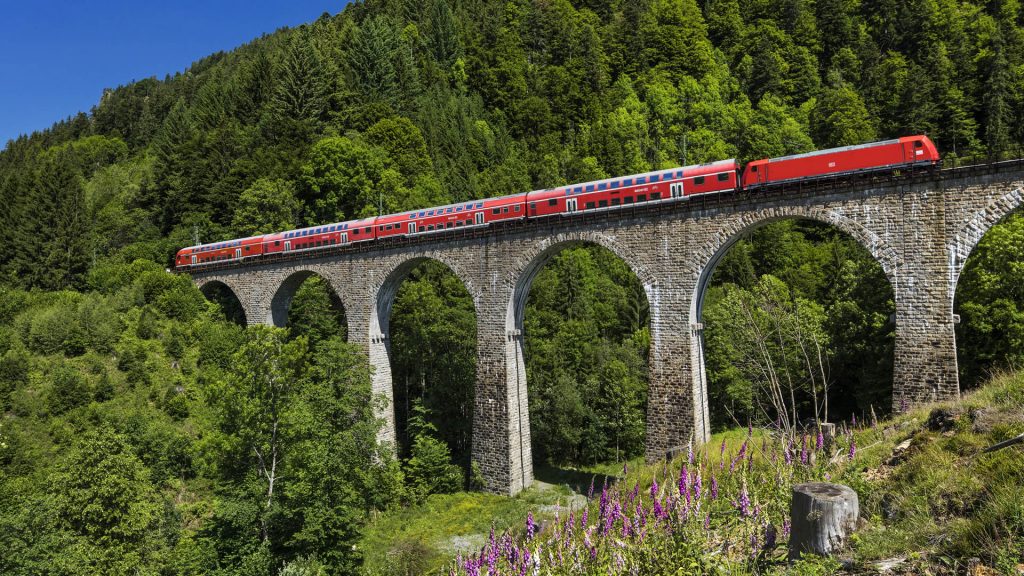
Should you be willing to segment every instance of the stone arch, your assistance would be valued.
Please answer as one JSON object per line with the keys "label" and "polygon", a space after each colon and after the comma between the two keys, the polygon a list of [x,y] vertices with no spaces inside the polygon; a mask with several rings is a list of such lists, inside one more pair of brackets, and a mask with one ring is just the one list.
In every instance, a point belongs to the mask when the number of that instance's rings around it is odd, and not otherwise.
{"label": "stone arch", "polygon": [[694,393],[697,406],[703,412],[697,414],[697,425],[703,429],[704,439],[710,435],[710,424],[702,317],[704,300],[710,280],[718,263],[744,234],[772,222],[789,219],[806,219],[830,225],[852,237],[880,264],[892,289],[894,298],[898,298],[898,272],[902,262],[897,251],[875,232],[860,222],[833,210],[810,206],[778,206],[763,211],[743,213],[722,223],[706,243],[695,251],[697,279],[690,299],[689,322],[691,329],[691,341],[690,350]]}
{"label": "stone arch", "polygon": [[[272,297],[265,321],[269,325],[284,328],[288,323],[288,317],[292,302],[298,290],[306,280],[313,276],[317,276],[327,283],[334,295],[341,301],[342,307],[347,313],[349,307],[345,299],[343,291],[339,290],[330,277],[317,271],[308,269],[300,269],[291,273],[279,284]],[[346,324],[346,333],[348,333],[348,328]]]}
{"label": "stone arch", "polygon": [[967,260],[982,238],[992,227],[1024,204],[1024,188],[1016,188],[992,200],[983,208],[972,214],[951,240],[947,250],[949,258],[949,300],[951,305],[955,298],[957,284]]}
{"label": "stone arch", "polygon": [[596,231],[573,231],[560,233],[540,240],[515,260],[510,268],[508,283],[512,295],[506,320],[506,330],[511,334],[522,330],[522,315],[532,283],[537,274],[549,260],[563,250],[576,245],[591,244],[600,246],[610,251],[626,263],[642,283],[649,303],[657,286],[656,276],[640,263],[641,259],[625,245],[617,241],[614,236]]}
{"label": "stone arch", "polygon": [[[533,282],[539,272],[548,261],[563,250],[579,245],[592,244],[607,249],[627,264],[643,285],[652,319],[656,313],[655,300],[658,283],[656,277],[641,261],[628,245],[618,241],[615,236],[597,231],[570,231],[543,238],[532,245],[513,261],[507,279],[508,300],[505,316],[505,371],[506,389],[510,400],[509,411],[510,423],[515,432],[511,435],[512,466],[519,466],[519,470],[512,470],[511,494],[531,485],[534,478],[529,410],[524,351],[523,324],[527,299]],[[648,406],[648,421],[652,409]]]}
{"label": "stone arch", "polygon": [[445,266],[460,280],[472,298],[475,315],[479,321],[480,295],[469,275],[455,260],[442,253],[429,252],[406,255],[399,259],[388,262],[384,273],[374,278],[369,292],[370,296],[368,331],[366,342],[369,361],[373,368],[372,383],[373,393],[384,399],[381,415],[384,421],[379,438],[383,441],[391,443],[397,455],[397,434],[391,361],[390,319],[395,299],[402,283],[417,266],[428,261],[435,261]]}
{"label": "stone arch", "polygon": [[780,206],[765,211],[745,213],[724,223],[719,227],[706,244],[695,251],[698,267],[698,276],[689,313],[691,325],[699,325],[702,317],[703,299],[707,286],[719,261],[742,236],[750,231],[775,221],[790,219],[806,219],[830,225],[849,235],[868,251],[881,266],[892,287],[894,295],[898,292],[898,271],[902,261],[896,250],[890,246],[876,233],[859,222],[833,210],[806,206]]}
{"label": "stone arch", "polygon": [[222,279],[214,278],[204,278],[196,281],[196,285],[204,296],[209,300],[213,300],[215,296],[216,291],[220,290],[224,291],[232,297],[238,304],[240,309],[242,325],[247,327],[254,318],[251,316],[253,312],[247,308],[246,302],[242,298],[239,291],[230,284]]}

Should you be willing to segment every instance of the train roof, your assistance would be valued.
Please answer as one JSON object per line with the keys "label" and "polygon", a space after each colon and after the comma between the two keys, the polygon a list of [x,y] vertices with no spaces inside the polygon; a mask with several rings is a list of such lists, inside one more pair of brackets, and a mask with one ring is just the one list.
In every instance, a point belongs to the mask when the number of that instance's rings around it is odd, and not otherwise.
{"label": "train roof", "polygon": [[523,200],[527,193],[521,192],[514,194],[437,206],[385,215],[378,217],[378,221],[389,223],[400,220],[407,220],[415,218],[436,215],[440,213],[458,213],[475,210],[480,210],[496,205],[504,205],[505,203]]}
{"label": "train roof", "polygon": [[828,154],[869,148],[879,146],[897,144],[901,141],[897,138],[888,140],[873,142],[862,144],[819,150],[803,153],[767,159],[768,163],[810,157]]}
{"label": "train roof", "polygon": [[184,250],[190,249],[193,250],[206,249],[210,250],[228,248],[235,246],[241,245],[245,242],[255,240],[261,240],[264,235],[258,235],[238,239],[234,239],[218,242],[206,244],[200,244],[181,249]]}

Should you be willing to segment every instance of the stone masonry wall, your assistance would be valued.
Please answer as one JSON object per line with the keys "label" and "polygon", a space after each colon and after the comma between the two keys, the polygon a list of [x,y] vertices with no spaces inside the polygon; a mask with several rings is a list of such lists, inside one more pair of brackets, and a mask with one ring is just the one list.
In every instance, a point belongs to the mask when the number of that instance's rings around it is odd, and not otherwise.
{"label": "stone masonry wall", "polygon": [[545,219],[466,234],[339,251],[327,256],[195,272],[196,284],[224,283],[240,300],[248,322],[284,325],[295,289],[311,274],[321,275],[341,298],[349,324],[349,339],[364,348],[374,369],[373,389],[387,400],[380,438],[395,441],[389,338],[389,314],[398,286],[411,269],[427,258],[446,264],[464,283],[473,300],[477,319],[477,360],[472,455],[481,468],[488,490],[513,495],[533,481],[527,387],[522,348],[522,316],[532,279],[547,260],[566,247],[584,242],[601,245],[621,257],[641,280],[649,302],[651,321],[650,382],[645,456],[656,461],[672,448],[705,441],[710,433],[703,358],[702,307],[705,288],[719,259],[741,235],[770,221],[785,218],[805,218],[828,223],[851,235],[877,259],[892,285],[897,307],[893,404],[917,403],[959,395],[952,305],[956,282],[968,255],[989,227],[1024,202],[1024,169],[1018,164],[979,170],[943,171],[938,175],[895,182],[863,182],[827,189],[724,194],[667,205]]}

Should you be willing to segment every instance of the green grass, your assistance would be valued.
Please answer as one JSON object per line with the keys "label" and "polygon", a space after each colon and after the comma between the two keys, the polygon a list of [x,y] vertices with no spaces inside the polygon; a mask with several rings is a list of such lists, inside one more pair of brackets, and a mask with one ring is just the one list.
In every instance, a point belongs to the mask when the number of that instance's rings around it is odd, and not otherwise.
{"label": "green grass", "polygon": [[[987,386],[956,401],[921,407],[887,421],[855,431],[857,458],[849,463],[844,455],[832,463],[818,462],[812,475],[828,472],[834,481],[852,486],[858,492],[864,524],[841,555],[847,562],[846,569],[834,560],[810,560],[789,566],[782,559],[768,567],[770,573],[800,574],[877,573],[876,562],[900,558],[899,574],[962,574],[973,557],[1002,574],[1019,574],[1024,560],[1024,448],[1020,444],[991,454],[981,454],[984,448],[1024,432],[1024,373],[994,378]],[[540,524],[554,516],[557,505],[565,506],[574,493],[585,493],[592,478],[598,490],[605,479],[613,483],[622,473],[621,462],[578,469],[537,468],[537,484],[513,498],[475,493],[430,496],[424,503],[378,517],[366,530],[361,544],[368,574],[412,574],[438,571],[460,551],[477,551],[491,529],[522,533],[527,512],[532,511]],[[716,433],[705,447],[711,469],[716,469],[723,439],[727,461],[747,438],[746,428]],[[629,483],[638,482],[644,490],[656,474],[663,477],[666,465],[678,469],[681,463],[645,465],[639,460],[629,462]],[[751,499],[786,506],[789,488],[767,486],[751,485]],[[755,430],[752,442],[755,470],[772,470],[773,465],[760,448],[763,432]],[[953,424],[949,430],[932,430],[928,424],[930,412],[940,408],[952,415]],[[896,455],[894,449],[908,440],[909,448]]]}

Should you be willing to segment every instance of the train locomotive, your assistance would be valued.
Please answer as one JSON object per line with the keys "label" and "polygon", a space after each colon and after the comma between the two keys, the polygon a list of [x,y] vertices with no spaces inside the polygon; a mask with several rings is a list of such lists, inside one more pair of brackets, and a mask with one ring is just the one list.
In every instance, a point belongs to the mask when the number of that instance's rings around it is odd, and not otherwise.
{"label": "train locomotive", "polygon": [[178,251],[175,260],[176,269],[188,269],[216,263],[258,259],[268,255],[308,251],[380,240],[391,237],[409,237],[441,233],[458,228],[486,227],[500,221],[556,217],[586,212],[613,210],[652,203],[684,201],[690,197],[742,190],[753,191],[817,179],[938,164],[940,159],[936,147],[927,136],[918,135],[877,142],[823,150],[783,157],[750,161],[743,167],[734,159],[663,170],[443,206],[189,247]]}

